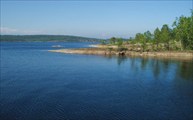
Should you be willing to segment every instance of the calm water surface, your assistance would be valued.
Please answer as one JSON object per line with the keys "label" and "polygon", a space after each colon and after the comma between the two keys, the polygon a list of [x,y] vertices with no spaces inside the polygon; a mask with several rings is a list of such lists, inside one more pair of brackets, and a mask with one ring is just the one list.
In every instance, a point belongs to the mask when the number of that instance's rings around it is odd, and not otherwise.
{"label": "calm water surface", "polygon": [[54,45],[60,45],[66,48],[71,48],[88,47],[88,45],[93,43],[60,43],[50,42],[46,43],[40,42],[13,43],[1,42],[1,77],[0,86],[1,90],[0,99],[1,120],[55,120],[59,119],[64,120],[125,120],[140,119],[155,120],[159,119],[186,120],[193,120],[193,61],[184,61],[157,59],[151,59],[116,57],[108,57],[89,55],[78,55],[55,53],[48,52],[49,49],[59,49],[51,47]]}

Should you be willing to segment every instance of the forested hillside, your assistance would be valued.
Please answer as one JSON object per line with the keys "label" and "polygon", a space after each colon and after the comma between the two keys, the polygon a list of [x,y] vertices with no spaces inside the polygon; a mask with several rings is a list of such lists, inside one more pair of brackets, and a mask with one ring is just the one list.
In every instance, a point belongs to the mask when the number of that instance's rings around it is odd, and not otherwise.
{"label": "forested hillside", "polygon": [[89,38],[76,36],[60,35],[1,35],[0,41],[15,42],[49,42],[47,41],[52,42],[96,42],[99,40],[95,38]]}

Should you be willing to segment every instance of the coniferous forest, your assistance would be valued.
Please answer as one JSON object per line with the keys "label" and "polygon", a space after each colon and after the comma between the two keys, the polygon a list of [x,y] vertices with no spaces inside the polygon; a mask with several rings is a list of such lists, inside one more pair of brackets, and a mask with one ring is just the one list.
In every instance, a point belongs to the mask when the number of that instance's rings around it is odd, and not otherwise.
{"label": "coniferous forest", "polygon": [[144,51],[142,52],[149,51],[167,51],[186,50],[193,50],[193,9],[191,12],[191,16],[185,17],[187,16],[181,16],[175,20],[171,26],[173,27],[169,27],[169,25],[165,24],[160,28],[157,27],[152,33],[149,31],[147,31],[143,33],[137,33],[134,38],[130,37],[128,40],[124,40],[121,38],[117,38],[113,37],[108,40],[110,41],[101,40],[101,43],[104,44],[112,45],[116,45],[119,47],[127,47],[124,49],[127,49],[137,51]]}

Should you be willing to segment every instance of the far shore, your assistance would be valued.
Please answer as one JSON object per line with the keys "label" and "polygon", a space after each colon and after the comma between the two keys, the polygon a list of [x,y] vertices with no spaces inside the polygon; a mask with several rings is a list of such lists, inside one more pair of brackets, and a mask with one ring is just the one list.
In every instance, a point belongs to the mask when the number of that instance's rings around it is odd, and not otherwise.
{"label": "far shore", "polygon": [[186,52],[188,51],[169,51],[153,52],[143,52],[131,51],[125,50],[127,51],[118,51],[116,50],[116,46],[111,46],[112,49],[112,47],[115,49],[110,50],[109,51],[108,46],[104,45],[91,45],[91,48],[86,48],[70,49],[63,49],[53,50],[49,50],[49,52],[53,52],[69,54],[79,54],[96,55],[103,55],[108,56],[112,55],[121,56],[132,56],[149,57],[154,57],[171,58],[182,59],[189,60],[193,60],[193,53],[192,51]]}

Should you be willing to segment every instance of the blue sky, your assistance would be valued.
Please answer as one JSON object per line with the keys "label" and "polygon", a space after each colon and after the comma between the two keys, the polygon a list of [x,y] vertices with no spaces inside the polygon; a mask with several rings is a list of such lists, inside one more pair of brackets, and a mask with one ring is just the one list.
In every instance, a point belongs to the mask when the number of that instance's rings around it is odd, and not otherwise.
{"label": "blue sky", "polygon": [[152,32],[156,27],[160,28],[163,24],[167,24],[171,26],[174,20],[178,17],[182,15],[186,16],[190,16],[190,9],[192,9],[192,0],[181,1],[177,0],[178,1],[152,1],[154,0],[146,1],[133,1],[128,1],[54,1],[1,1],[1,34],[39,34],[69,35],[73,35],[90,37],[103,38],[108,38],[113,36],[118,37],[128,38],[133,36],[139,32],[144,32],[148,30]]}

